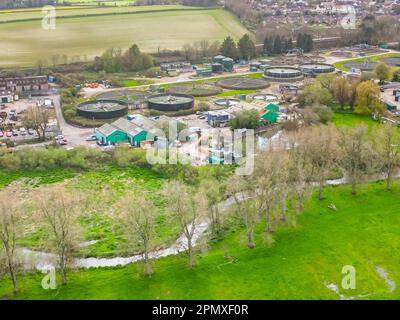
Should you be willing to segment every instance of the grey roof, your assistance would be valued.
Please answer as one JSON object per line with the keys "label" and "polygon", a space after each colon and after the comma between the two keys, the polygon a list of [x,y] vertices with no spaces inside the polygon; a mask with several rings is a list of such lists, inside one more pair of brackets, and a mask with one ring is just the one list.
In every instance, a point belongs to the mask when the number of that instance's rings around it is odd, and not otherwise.
{"label": "grey roof", "polygon": [[99,128],[96,130],[98,131],[105,136],[108,136],[114,132],[118,130],[118,129],[111,125],[107,123],[106,123]]}
{"label": "grey roof", "polygon": [[135,113],[134,117],[130,122],[141,128],[142,128],[146,131],[149,132],[152,130],[157,129],[157,122],[142,115],[138,114],[136,115]]}
{"label": "grey roof", "polygon": [[121,118],[112,123],[112,126],[132,136],[134,136],[145,130],[140,127],[124,118]]}

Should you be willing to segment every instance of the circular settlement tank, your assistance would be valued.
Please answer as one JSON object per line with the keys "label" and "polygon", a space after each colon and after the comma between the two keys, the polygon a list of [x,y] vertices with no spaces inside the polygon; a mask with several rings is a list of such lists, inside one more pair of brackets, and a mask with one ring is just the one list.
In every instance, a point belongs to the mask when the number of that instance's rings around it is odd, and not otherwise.
{"label": "circular settlement tank", "polygon": [[148,104],[149,108],[161,111],[176,111],[189,109],[193,108],[194,104],[194,100],[193,96],[188,95],[184,94],[160,94],[152,96],[148,100]]}
{"label": "circular settlement tank", "polygon": [[128,111],[128,106],[125,102],[117,100],[105,99],[101,99],[99,100],[83,102],[76,107],[78,115],[81,116],[92,119],[110,119],[115,118],[122,117],[126,115]]}
{"label": "circular settlement tank", "polygon": [[219,106],[225,107],[229,107],[238,105],[240,102],[240,100],[232,98],[225,98],[223,99],[219,99],[214,101],[215,104]]}
{"label": "circular settlement tank", "polygon": [[236,90],[253,90],[262,89],[268,87],[269,84],[264,80],[262,79],[251,78],[247,78],[243,77],[244,78],[229,78],[220,80],[217,84],[221,87],[225,89]]}
{"label": "circular settlement tank", "polygon": [[311,64],[304,64],[300,66],[300,68],[304,74],[305,73],[310,74],[310,73],[317,74],[326,73],[330,73],[335,71],[335,67],[333,65],[327,64],[314,63],[316,64],[309,63]]}
{"label": "circular settlement tank", "polygon": [[291,67],[287,67],[283,66],[285,67],[272,67],[265,70],[264,75],[264,79],[271,81],[299,81],[303,79],[303,75],[301,70],[299,68]]}
{"label": "circular settlement tank", "polygon": [[276,95],[270,94],[255,94],[257,95],[253,95],[252,98],[254,100],[260,100],[269,102],[278,101],[279,99]]}

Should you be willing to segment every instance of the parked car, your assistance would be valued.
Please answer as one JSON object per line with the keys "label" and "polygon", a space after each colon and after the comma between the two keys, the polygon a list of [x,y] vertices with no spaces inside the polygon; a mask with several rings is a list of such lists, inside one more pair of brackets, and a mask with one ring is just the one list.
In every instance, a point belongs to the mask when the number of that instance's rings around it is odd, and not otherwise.
{"label": "parked car", "polygon": [[57,135],[55,139],[55,140],[59,141],[57,140],[61,140],[65,139],[63,135]]}
{"label": "parked car", "polygon": [[97,145],[102,146],[103,146],[103,142],[99,140],[97,141]]}
{"label": "parked car", "polygon": [[11,131],[7,131],[6,133],[6,137],[12,137],[12,132]]}
{"label": "parked car", "polygon": [[95,135],[92,135],[88,137],[87,136],[86,141],[96,141],[97,139]]}
{"label": "parked car", "polygon": [[20,128],[19,131],[21,135],[22,136],[24,136],[28,133],[27,132],[25,128]]}
{"label": "parked car", "polygon": [[29,128],[27,132],[28,132],[29,135],[34,135],[35,133],[35,131],[33,129]]}
{"label": "parked car", "polygon": [[4,137],[4,135],[3,131],[0,130],[0,137]]}
{"label": "parked car", "polygon": [[67,145],[68,143],[69,142],[65,139],[59,139],[58,141],[59,145]]}
{"label": "parked car", "polygon": [[18,131],[16,129],[12,129],[12,135],[14,136],[18,136]]}

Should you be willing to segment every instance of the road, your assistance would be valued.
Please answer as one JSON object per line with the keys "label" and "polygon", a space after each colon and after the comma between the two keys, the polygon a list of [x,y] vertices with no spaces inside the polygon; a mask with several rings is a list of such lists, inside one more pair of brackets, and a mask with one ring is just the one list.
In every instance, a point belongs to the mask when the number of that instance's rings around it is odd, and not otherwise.
{"label": "road", "polygon": [[93,142],[87,142],[85,138],[93,134],[94,134],[94,129],[90,128],[81,128],[68,124],[65,120],[62,113],[60,98],[60,95],[54,95],[50,97],[53,101],[55,113],[59,124],[60,129],[62,133],[68,142],[68,147],[74,147],[83,145],[88,146],[95,143]]}

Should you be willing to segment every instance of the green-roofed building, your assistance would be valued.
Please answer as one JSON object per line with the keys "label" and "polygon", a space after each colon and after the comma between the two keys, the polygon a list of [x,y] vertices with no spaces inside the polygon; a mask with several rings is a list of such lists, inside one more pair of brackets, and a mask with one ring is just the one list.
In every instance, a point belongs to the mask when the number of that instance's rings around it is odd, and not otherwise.
{"label": "green-roofed building", "polygon": [[264,110],[272,111],[276,112],[279,111],[280,107],[277,105],[273,103],[270,103],[264,107]]}
{"label": "green-roofed building", "polygon": [[216,164],[223,165],[224,163],[224,159],[223,159],[219,157],[214,155],[215,156],[211,156],[208,158],[209,164]]}
{"label": "green-roofed building", "polygon": [[129,142],[131,145],[139,147],[143,141],[152,140],[154,139],[154,135],[143,129],[136,124],[131,122],[124,118],[120,118],[111,124],[106,123],[101,127],[96,130],[96,136],[97,140],[101,141],[103,145],[108,145],[115,144],[123,142]]}
{"label": "green-roofed building", "polygon": [[267,111],[267,112],[263,114],[260,118],[260,122],[276,123],[278,119],[278,114],[276,112],[272,111]]}

